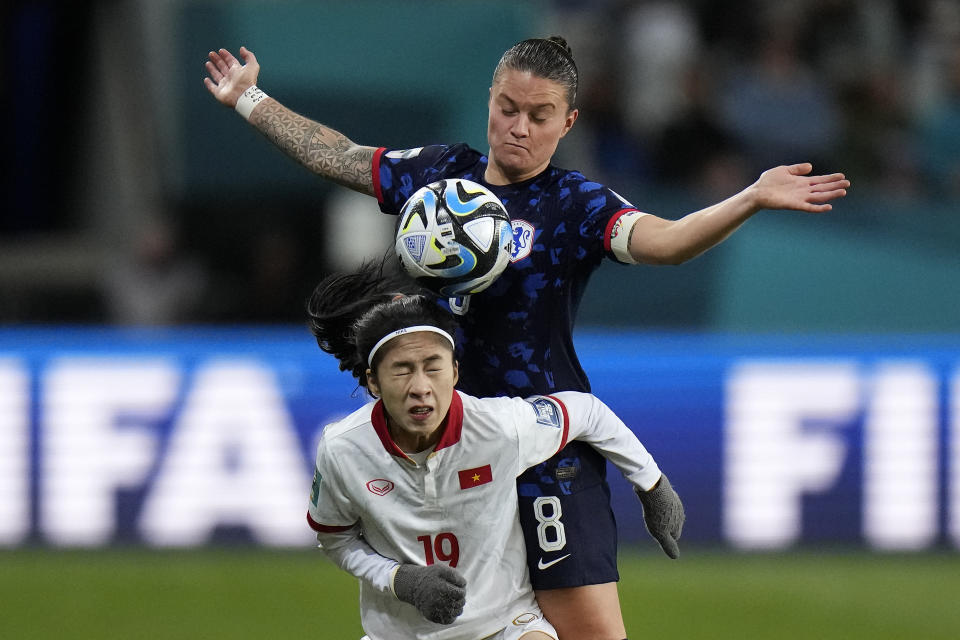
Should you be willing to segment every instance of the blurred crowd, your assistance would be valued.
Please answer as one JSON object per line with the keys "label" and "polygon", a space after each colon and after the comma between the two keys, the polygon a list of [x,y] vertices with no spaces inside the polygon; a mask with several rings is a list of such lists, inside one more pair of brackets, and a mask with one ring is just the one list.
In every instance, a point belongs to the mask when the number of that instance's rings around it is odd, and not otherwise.
{"label": "blurred crowd", "polygon": [[[581,71],[580,120],[560,148],[555,161],[633,195],[650,188],[678,190],[708,203],[741,190],[766,167],[810,160],[818,173],[843,171],[859,193],[895,202],[960,201],[960,0],[790,0],[782,3],[741,0],[593,0],[552,0],[538,30],[567,37]],[[204,231],[189,227],[190,213],[174,202],[125,240],[124,250],[102,262],[94,287],[82,296],[32,299],[23,284],[0,279],[0,323],[71,321],[148,325],[199,322],[302,322],[303,301],[323,269],[339,267],[336,222],[301,222],[350,205],[340,202],[287,219],[287,225],[252,227],[242,241],[223,242],[217,247],[183,241]],[[81,137],[82,122],[70,127],[45,127],[44,119],[60,119],[62,99],[82,88],[82,76],[60,77],[58,55],[79,50],[90,44],[73,25],[89,21],[90,11],[55,9],[44,13],[19,12],[17,23],[5,28],[16,65],[6,63],[19,97],[11,108],[20,126],[12,131],[19,169],[6,175],[8,204],[0,216],[0,246],[10,246],[23,236],[77,227],[51,177],[63,171],[68,183],[85,179],[61,152],[52,156],[44,151]],[[318,238],[327,238],[327,247],[318,251]]]}
{"label": "blurred crowd", "polygon": [[675,186],[725,196],[748,184],[762,170],[778,164],[811,160],[819,172],[844,171],[858,187],[896,198],[960,198],[960,3],[956,0],[793,0],[786,2],[724,0],[693,2],[607,0],[590,4],[560,0],[547,27],[565,33],[582,70],[580,135],[586,134],[576,149],[565,149],[563,159],[614,185],[638,181]]}

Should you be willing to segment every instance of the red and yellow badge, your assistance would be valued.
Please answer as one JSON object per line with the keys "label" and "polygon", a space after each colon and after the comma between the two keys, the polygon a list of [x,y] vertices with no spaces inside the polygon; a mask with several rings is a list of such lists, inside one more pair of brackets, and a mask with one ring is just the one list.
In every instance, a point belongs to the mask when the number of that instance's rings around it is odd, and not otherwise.
{"label": "red and yellow badge", "polygon": [[460,486],[461,490],[472,488],[492,481],[492,472],[491,465],[487,464],[479,467],[463,470],[458,472]]}

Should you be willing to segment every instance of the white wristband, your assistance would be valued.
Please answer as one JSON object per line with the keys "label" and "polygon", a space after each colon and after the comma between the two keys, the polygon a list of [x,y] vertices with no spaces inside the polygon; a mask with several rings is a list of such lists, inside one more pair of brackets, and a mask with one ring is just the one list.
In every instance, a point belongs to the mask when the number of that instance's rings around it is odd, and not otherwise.
{"label": "white wristband", "polygon": [[249,120],[250,114],[259,102],[268,97],[264,92],[255,85],[252,85],[244,91],[237,101],[235,109],[245,120]]}

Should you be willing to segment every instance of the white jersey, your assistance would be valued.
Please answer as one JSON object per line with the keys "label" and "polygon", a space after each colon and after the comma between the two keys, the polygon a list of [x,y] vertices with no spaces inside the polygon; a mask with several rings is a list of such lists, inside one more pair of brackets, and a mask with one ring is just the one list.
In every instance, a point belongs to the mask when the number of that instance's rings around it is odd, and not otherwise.
{"label": "white jersey", "polygon": [[[382,403],[373,401],[344,419],[325,428],[318,447],[315,478],[307,516],[327,554],[344,569],[361,579],[361,623],[371,640],[419,639],[472,640],[494,634],[517,617],[539,612],[528,576],[524,544],[519,518],[515,479],[522,471],[551,457],[572,438],[588,442],[615,464],[632,484],[646,491],[660,479],[661,471],[638,439],[600,400],[590,394],[571,392],[528,398],[476,398],[456,391],[437,446],[420,465],[401,451],[389,436]],[[445,562],[466,578],[466,601],[463,613],[452,626],[427,621],[412,605],[399,601],[391,590],[392,575],[399,563],[426,565]]]}

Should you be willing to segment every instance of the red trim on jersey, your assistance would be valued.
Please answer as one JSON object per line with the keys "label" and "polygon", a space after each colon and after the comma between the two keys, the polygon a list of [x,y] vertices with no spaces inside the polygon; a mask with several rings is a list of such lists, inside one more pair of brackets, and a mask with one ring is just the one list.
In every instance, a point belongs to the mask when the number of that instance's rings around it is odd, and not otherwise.
{"label": "red trim on jersey", "polygon": [[375,152],[372,161],[372,179],[374,194],[378,202],[382,204],[383,201],[383,197],[380,180],[380,158],[385,151],[385,147],[380,147]]}
{"label": "red trim on jersey", "polygon": [[561,410],[563,422],[562,429],[562,440],[560,445],[557,450],[557,453],[564,448],[568,442],[569,430],[569,417],[567,409],[564,403],[554,396],[545,396],[556,403]]}
{"label": "red trim on jersey", "polygon": [[605,251],[610,252],[611,250],[611,234],[617,221],[624,215],[628,213],[637,212],[638,210],[634,208],[624,208],[616,213],[608,220],[604,234],[604,247]]}
{"label": "red trim on jersey", "polygon": [[307,514],[307,521],[310,527],[314,530],[321,533],[338,533],[346,531],[354,527],[356,525],[342,526],[338,526],[324,525],[319,523],[314,520],[309,512]]}
{"label": "red trim on jersey", "polygon": [[463,420],[463,405],[462,400],[458,392],[454,390],[450,406],[445,421],[444,430],[434,450],[439,450],[457,444],[461,439]]}
{"label": "red trim on jersey", "polygon": [[406,455],[396,444],[391,438],[387,424],[385,411],[382,400],[378,400],[372,409],[371,420],[372,424],[380,440],[386,451],[392,455],[408,459]]}
{"label": "red trim on jersey", "polygon": [[[463,420],[463,407],[462,400],[458,392],[454,390],[448,412],[440,426],[442,434],[434,450],[439,450],[457,444],[461,438]],[[387,452],[397,457],[410,459],[396,444],[390,436],[382,400],[378,400],[371,413],[371,422],[382,444]]]}

